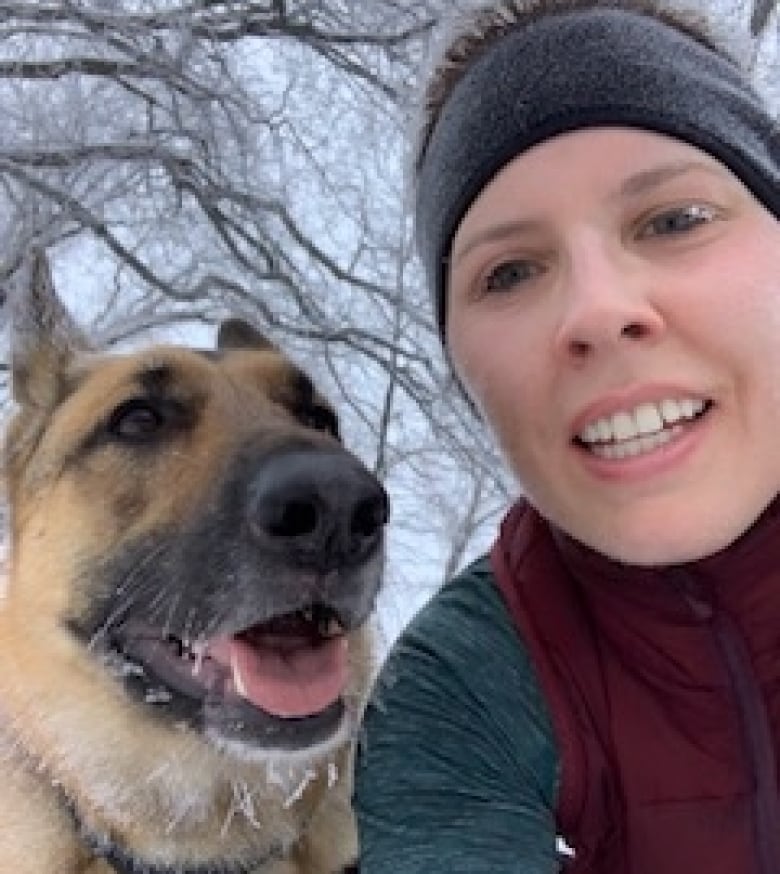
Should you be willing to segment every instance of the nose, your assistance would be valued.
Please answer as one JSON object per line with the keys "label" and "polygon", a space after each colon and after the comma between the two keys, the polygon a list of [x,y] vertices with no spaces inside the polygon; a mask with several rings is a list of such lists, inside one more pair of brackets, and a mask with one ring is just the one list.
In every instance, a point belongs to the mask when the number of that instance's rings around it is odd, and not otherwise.
{"label": "nose", "polygon": [[662,334],[665,324],[662,313],[657,307],[650,278],[644,265],[629,256],[609,252],[603,247],[592,244],[572,256],[566,274],[566,291],[555,343],[558,353],[575,362],[582,362],[607,349],[617,348],[626,343],[651,343]]}
{"label": "nose", "polygon": [[355,458],[345,451],[315,448],[295,448],[273,453],[263,463],[251,482],[248,512],[250,532],[262,548],[282,554],[286,560],[322,571],[356,565],[370,557],[380,547],[384,525],[388,517],[388,498],[379,481]]}

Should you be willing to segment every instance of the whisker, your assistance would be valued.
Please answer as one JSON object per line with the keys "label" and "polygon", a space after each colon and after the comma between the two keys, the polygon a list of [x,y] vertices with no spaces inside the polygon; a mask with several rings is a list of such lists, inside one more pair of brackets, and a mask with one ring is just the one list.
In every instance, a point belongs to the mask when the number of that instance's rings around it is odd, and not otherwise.
{"label": "whisker", "polygon": [[[124,616],[138,601],[144,593],[143,583],[146,579],[143,575],[145,569],[163,553],[165,548],[163,544],[156,544],[125,577],[116,588],[115,592],[124,594],[91,637],[87,645],[88,650],[94,650],[97,645],[101,643],[120,618]],[[140,579],[141,585],[137,585]]]}

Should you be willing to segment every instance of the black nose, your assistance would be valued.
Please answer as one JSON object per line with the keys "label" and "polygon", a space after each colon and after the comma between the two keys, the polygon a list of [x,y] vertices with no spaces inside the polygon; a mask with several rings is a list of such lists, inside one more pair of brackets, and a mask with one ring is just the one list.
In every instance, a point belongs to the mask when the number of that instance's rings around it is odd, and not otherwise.
{"label": "black nose", "polygon": [[252,532],[263,548],[283,552],[286,559],[323,570],[356,564],[366,559],[380,546],[384,524],[388,517],[388,499],[385,491],[377,479],[355,458],[342,450],[296,448],[272,453],[263,461],[250,486],[249,524]]}

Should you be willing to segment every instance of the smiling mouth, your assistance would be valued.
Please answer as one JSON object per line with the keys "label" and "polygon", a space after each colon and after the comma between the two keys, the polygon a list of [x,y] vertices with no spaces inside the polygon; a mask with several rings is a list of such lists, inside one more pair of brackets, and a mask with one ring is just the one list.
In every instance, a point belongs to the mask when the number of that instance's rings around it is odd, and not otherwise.
{"label": "smiling mouth", "polygon": [[668,444],[690,429],[692,425],[706,416],[715,404],[709,400],[687,398],[680,400],[669,399],[658,403],[644,403],[631,410],[621,411],[610,416],[603,417],[590,424],[576,435],[573,440],[574,445],[601,459],[618,461],[648,454]]}
{"label": "smiling mouth", "polygon": [[337,730],[344,714],[343,696],[349,681],[348,641],[345,629],[334,609],[315,603],[297,611],[272,618],[231,634],[190,642],[144,622],[129,620],[113,632],[108,660],[134,696],[159,711],[226,739],[249,741],[262,746],[296,748],[324,739]]}

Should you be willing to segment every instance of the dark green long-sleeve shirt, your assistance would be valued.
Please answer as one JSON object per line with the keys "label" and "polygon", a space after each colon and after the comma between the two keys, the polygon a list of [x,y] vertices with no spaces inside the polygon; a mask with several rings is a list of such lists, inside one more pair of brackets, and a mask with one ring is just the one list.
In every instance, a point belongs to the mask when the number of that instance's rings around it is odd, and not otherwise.
{"label": "dark green long-sleeve shirt", "polygon": [[420,613],[402,635],[385,664],[368,708],[356,773],[356,801],[361,849],[361,874],[552,874],[557,871],[554,813],[559,767],[559,759],[549,718],[532,665],[492,578],[487,560],[482,559],[443,588]]}

